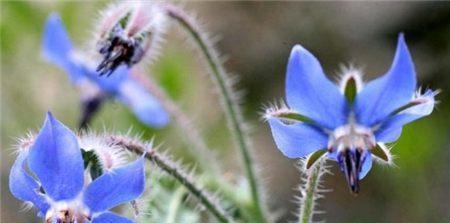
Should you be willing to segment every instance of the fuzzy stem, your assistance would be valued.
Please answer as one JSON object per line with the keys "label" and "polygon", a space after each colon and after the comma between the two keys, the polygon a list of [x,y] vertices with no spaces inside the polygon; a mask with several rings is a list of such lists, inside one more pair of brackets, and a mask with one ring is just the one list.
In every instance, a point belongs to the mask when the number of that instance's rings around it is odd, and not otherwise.
{"label": "fuzzy stem", "polygon": [[315,204],[319,194],[319,184],[322,176],[324,175],[325,169],[324,165],[325,161],[322,157],[306,174],[306,179],[304,187],[300,189],[302,194],[300,205],[299,219],[299,223],[308,223],[312,222],[314,213]]}
{"label": "fuzzy stem", "polygon": [[189,118],[180,108],[166,93],[162,88],[157,85],[155,81],[150,78],[149,76],[144,74],[143,71],[138,68],[132,70],[133,77],[137,79],[141,84],[159,100],[164,108],[171,116],[174,119],[186,140],[190,144],[189,148],[195,150],[193,152],[203,170],[211,170],[215,174],[220,174],[221,169],[219,163],[215,157],[213,151],[206,145],[205,141],[199,132],[197,127],[193,126],[192,122]]}
{"label": "fuzzy stem", "polygon": [[120,146],[128,150],[137,154],[141,154],[145,153],[145,157],[150,161],[157,165],[161,169],[174,178],[180,183],[185,186],[188,191],[194,196],[216,217],[219,222],[233,222],[233,221],[224,210],[218,203],[214,201],[211,195],[205,191],[199,188],[193,180],[176,165],[167,157],[159,153],[152,148],[149,148],[149,146],[137,140],[133,139],[123,136],[109,136],[109,143]]}
{"label": "fuzzy stem", "polygon": [[224,110],[227,116],[229,127],[240,150],[245,169],[246,174],[250,184],[252,197],[258,217],[258,222],[262,222],[266,221],[262,205],[257,181],[253,165],[253,161],[250,153],[248,137],[244,130],[242,123],[242,116],[236,103],[233,99],[231,86],[227,82],[226,73],[219,60],[217,53],[208,39],[203,33],[204,33],[192,18],[180,9],[172,5],[166,5],[167,14],[173,19],[178,22],[181,27],[189,34],[200,49],[201,52],[206,60],[216,84],[223,102]]}

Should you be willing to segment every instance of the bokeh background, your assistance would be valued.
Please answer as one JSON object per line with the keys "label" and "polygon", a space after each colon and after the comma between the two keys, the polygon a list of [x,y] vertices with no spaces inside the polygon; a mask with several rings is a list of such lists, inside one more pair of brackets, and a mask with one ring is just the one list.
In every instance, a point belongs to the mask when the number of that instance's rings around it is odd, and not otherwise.
{"label": "bokeh background", "polygon": [[[404,32],[416,65],[419,82],[422,86],[443,90],[438,96],[439,104],[432,115],[405,127],[402,135],[392,151],[396,158],[394,167],[375,166],[361,184],[362,192],[357,196],[350,195],[344,178],[333,163],[332,175],[327,175],[325,181],[326,188],[332,189],[320,203],[320,210],[325,211],[317,218],[332,222],[418,222],[446,222],[450,217],[450,93],[450,2],[188,2],[184,4],[189,11],[196,13],[210,33],[221,37],[216,47],[229,58],[225,65],[228,70],[239,75],[241,80],[236,87],[244,91],[243,106],[245,116],[253,127],[252,134],[259,173],[266,189],[272,208],[279,210],[282,215],[280,222],[294,220],[295,205],[293,197],[296,193],[294,189],[299,182],[299,173],[295,167],[296,161],[284,158],[274,145],[267,125],[259,119],[263,106],[284,97],[285,67],[290,50],[294,44],[301,43],[318,57],[330,78],[336,79],[341,64],[352,64],[363,69],[367,80],[384,73],[392,61],[398,32]],[[76,44],[82,46],[91,37],[90,32],[98,12],[107,2],[70,1],[66,2],[23,1],[7,2],[1,1],[1,189],[1,222],[37,222],[33,212],[22,212],[20,202],[11,196],[8,189],[8,174],[14,158],[13,149],[16,138],[23,135],[29,130],[37,130],[43,121],[45,112],[49,110],[67,125],[75,128],[79,113],[78,94],[62,71],[44,61],[40,54],[40,42],[44,22],[50,12],[59,12]],[[195,121],[230,172],[239,171],[239,158],[231,143],[220,108],[205,69],[183,35],[173,27],[167,35],[168,41],[164,46],[160,57],[149,69],[149,75],[153,76]],[[126,132],[131,126],[134,133],[142,133],[145,138],[155,136],[157,141],[189,163],[189,158],[175,126],[171,125],[163,130],[150,129],[138,123],[131,113],[119,103],[109,102],[94,119],[92,129]]]}

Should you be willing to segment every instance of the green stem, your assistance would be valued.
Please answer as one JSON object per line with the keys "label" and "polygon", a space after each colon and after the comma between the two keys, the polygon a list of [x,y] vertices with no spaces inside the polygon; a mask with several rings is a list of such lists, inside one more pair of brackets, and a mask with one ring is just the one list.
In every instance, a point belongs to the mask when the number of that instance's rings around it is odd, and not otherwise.
{"label": "green stem", "polygon": [[303,197],[301,198],[299,218],[299,223],[308,223],[312,222],[316,200],[319,193],[318,188],[321,176],[323,176],[324,172],[324,164],[325,160],[323,159],[317,162],[309,171],[306,175],[306,180],[305,184],[303,188],[301,188]]}
{"label": "green stem", "polygon": [[180,24],[181,27],[189,34],[200,49],[207,62],[214,80],[220,92],[221,97],[223,101],[224,110],[227,115],[229,126],[237,144],[240,150],[244,165],[246,174],[250,184],[252,197],[258,217],[258,222],[262,222],[266,221],[262,205],[258,186],[253,165],[253,161],[250,153],[248,137],[244,131],[244,128],[242,124],[242,116],[237,105],[233,99],[231,86],[227,82],[226,73],[219,60],[218,56],[213,47],[194,20],[180,9],[172,5],[167,5],[165,8],[169,16]]}
{"label": "green stem", "polygon": [[189,192],[198,199],[198,201],[202,204],[216,217],[218,221],[224,223],[233,221],[219,204],[215,202],[212,196],[204,190],[200,189],[192,179],[178,166],[168,158],[158,153],[154,150],[150,146],[135,139],[130,138],[123,136],[109,136],[108,142],[114,145],[120,146],[128,150],[137,154],[141,154],[145,153],[145,157],[156,165],[183,185],[184,185]]}

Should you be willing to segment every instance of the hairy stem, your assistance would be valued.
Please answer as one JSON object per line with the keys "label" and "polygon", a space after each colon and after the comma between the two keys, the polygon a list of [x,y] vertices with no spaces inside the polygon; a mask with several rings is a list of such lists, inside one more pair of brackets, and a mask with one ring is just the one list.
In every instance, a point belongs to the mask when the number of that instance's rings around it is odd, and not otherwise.
{"label": "hairy stem", "polygon": [[180,183],[185,186],[188,191],[215,216],[219,222],[234,222],[223,209],[218,202],[216,202],[210,194],[204,190],[200,189],[192,179],[178,166],[168,158],[163,155],[158,153],[152,148],[148,145],[137,140],[123,136],[109,136],[108,142],[112,144],[120,146],[128,150],[137,154],[141,154],[145,153],[145,157],[149,160],[155,164],[165,172],[174,178]]}
{"label": "hairy stem", "polygon": [[190,144],[189,148],[195,150],[193,152],[203,170],[211,170],[215,174],[220,174],[221,169],[219,163],[215,157],[213,151],[209,149],[203,138],[199,132],[197,127],[193,126],[192,122],[189,118],[170,97],[166,94],[164,90],[155,83],[149,76],[144,74],[142,70],[134,68],[132,72],[134,78],[138,79],[139,82],[161,102],[164,108],[171,116],[174,119],[186,140]]}
{"label": "hairy stem", "polygon": [[321,158],[317,163],[313,165],[310,170],[306,170],[305,176],[305,180],[304,185],[301,186],[300,190],[302,195],[301,196],[300,201],[299,223],[308,223],[312,222],[316,204],[316,201],[319,197],[319,185],[321,178],[324,174],[326,172],[324,164],[326,159]]}
{"label": "hairy stem", "polygon": [[205,34],[194,20],[180,9],[172,5],[166,5],[167,14],[173,19],[178,22],[181,27],[191,36],[195,43],[200,49],[211,71],[212,77],[216,84],[221,96],[225,112],[227,116],[229,126],[234,136],[235,141],[240,150],[244,165],[246,174],[250,184],[252,197],[258,217],[258,222],[264,222],[265,220],[263,208],[261,201],[258,184],[255,174],[252,158],[250,153],[248,136],[244,130],[243,119],[236,102],[233,98],[233,92],[231,87],[227,80],[226,72],[222,66],[217,53]]}

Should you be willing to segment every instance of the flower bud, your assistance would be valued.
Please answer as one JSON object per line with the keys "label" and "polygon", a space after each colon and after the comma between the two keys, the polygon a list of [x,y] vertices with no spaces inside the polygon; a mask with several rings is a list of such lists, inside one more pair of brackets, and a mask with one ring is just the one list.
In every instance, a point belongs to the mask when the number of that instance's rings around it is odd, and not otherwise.
{"label": "flower bud", "polygon": [[101,21],[98,30],[100,34],[97,43],[97,51],[104,57],[97,67],[97,71],[102,75],[110,75],[115,69],[121,65],[125,65],[129,67],[141,61],[149,50],[157,41],[159,37],[164,31],[165,17],[161,6],[155,3],[138,1],[134,2],[124,3],[110,7],[103,13],[104,17]]}

